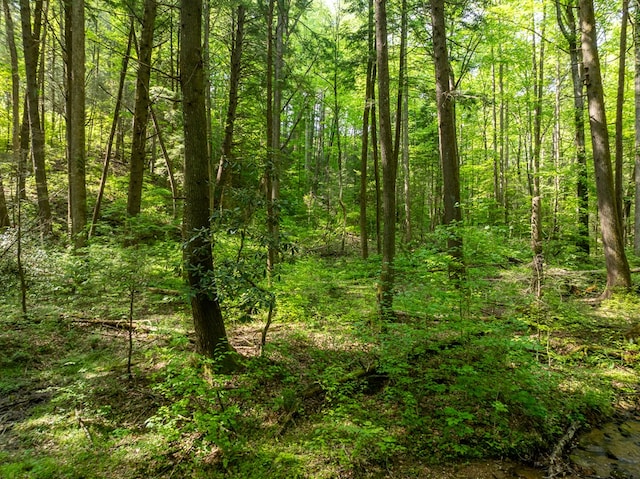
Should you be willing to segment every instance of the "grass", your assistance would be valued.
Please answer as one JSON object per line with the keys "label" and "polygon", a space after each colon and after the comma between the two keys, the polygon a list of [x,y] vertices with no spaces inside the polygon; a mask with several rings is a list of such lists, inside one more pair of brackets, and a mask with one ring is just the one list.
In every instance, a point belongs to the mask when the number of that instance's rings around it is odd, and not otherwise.
{"label": "grass", "polygon": [[[639,346],[625,341],[622,335],[636,319],[638,297],[620,296],[601,304],[585,301],[602,286],[599,275],[550,269],[542,302],[537,302],[527,293],[528,269],[513,258],[527,258],[523,246],[491,237],[494,231],[468,231],[466,247],[477,254],[462,289],[451,288],[445,274],[447,259],[436,250],[421,249],[399,256],[395,323],[379,323],[374,296],[380,258],[359,259],[355,252],[339,254],[325,248],[319,253],[294,256],[281,265],[270,291],[276,297],[276,314],[263,352],[258,347],[267,312],[258,295],[268,289],[265,284],[247,301],[246,283],[228,281],[224,303],[232,345],[245,357],[243,370],[231,376],[209,375],[206,361],[194,355],[187,297],[181,280],[179,244],[166,238],[128,249],[111,242],[94,242],[81,257],[49,249],[36,243],[28,245],[29,317],[19,314],[15,269],[9,256],[2,258],[0,276],[8,287],[0,302],[0,418],[0,478],[98,477],[103,478],[168,477],[247,478],[424,477],[451,464],[482,458],[514,458],[528,463],[542,459],[573,421],[594,425],[617,412],[637,407]],[[131,291],[135,295],[132,378],[127,371],[128,333],[124,328]],[[237,257],[237,243],[220,241],[219,260]],[[247,268],[262,258],[250,244],[243,253],[242,265]],[[232,263],[221,271],[221,281],[238,274]],[[500,245],[487,254],[487,245]]]}

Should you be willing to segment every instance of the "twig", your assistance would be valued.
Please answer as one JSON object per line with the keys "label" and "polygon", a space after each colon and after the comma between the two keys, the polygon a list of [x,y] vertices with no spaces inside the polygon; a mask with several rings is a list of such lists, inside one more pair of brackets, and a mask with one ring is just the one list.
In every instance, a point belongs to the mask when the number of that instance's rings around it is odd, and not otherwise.
{"label": "twig", "polygon": [[78,421],[78,425],[82,428],[93,446],[95,443],[92,435],[90,431],[85,423],[81,417],[79,410],[76,407],[75,412]]}
{"label": "twig", "polygon": [[548,478],[553,479],[562,473],[560,457],[567,446],[573,438],[580,427],[580,423],[578,421],[574,421],[556,445],[549,459],[549,464],[547,476]]}
{"label": "twig", "polygon": [[272,295],[269,305],[269,309],[268,316],[266,323],[262,331],[261,338],[261,344],[260,349],[262,355],[266,342],[267,333],[272,322],[273,312],[275,300],[275,297]]}

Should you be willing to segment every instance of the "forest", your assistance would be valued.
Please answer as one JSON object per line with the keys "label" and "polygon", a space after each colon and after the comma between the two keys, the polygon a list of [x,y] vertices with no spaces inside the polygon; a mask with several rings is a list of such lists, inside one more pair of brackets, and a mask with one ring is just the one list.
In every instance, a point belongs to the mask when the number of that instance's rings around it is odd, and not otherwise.
{"label": "forest", "polygon": [[0,478],[527,478],[640,477],[640,53],[640,0],[224,0],[1,0],[0,31],[0,288]]}

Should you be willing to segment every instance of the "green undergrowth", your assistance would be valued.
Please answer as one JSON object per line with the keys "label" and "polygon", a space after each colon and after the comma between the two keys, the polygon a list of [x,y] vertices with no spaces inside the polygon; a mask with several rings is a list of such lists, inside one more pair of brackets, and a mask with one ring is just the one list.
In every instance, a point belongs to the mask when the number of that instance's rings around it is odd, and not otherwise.
{"label": "green undergrowth", "polygon": [[[466,277],[456,287],[448,278],[449,259],[437,249],[444,235],[432,237],[433,246],[399,251],[396,267],[396,317],[394,322],[380,322],[375,299],[380,257],[360,259],[356,251],[336,245],[308,254],[292,249],[269,282],[259,266],[264,258],[260,243],[247,232],[222,235],[216,243],[219,284],[231,342],[244,357],[242,369],[231,375],[212,374],[213,365],[193,354],[193,337],[181,267],[181,248],[168,225],[134,247],[123,237],[98,236],[81,255],[34,243],[25,244],[29,311],[25,318],[19,311],[17,269],[9,255],[0,259],[0,276],[7,289],[0,302],[0,414],[5,422],[0,433],[0,478],[126,477],[265,478],[410,477],[419,467],[482,458],[512,458],[526,462],[542,460],[571,424],[594,425],[625,408],[636,406],[639,347],[622,336],[632,326],[639,303],[637,296],[620,296],[603,303],[593,301],[605,281],[596,264],[549,265],[544,296],[537,300],[530,295],[526,243],[506,240],[502,231],[468,229],[464,242],[469,263]],[[274,313],[263,350],[259,343],[271,304]],[[133,325],[131,375],[127,369],[129,320]]]}

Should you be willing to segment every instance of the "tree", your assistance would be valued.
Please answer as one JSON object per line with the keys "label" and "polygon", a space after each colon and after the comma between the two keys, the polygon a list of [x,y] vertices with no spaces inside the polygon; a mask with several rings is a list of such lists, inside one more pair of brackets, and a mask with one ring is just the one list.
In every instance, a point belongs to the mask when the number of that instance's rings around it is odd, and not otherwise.
{"label": "tree", "polygon": [[362,121],[361,151],[360,156],[360,182],[359,197],[360,215],[359,219],[361,248],[363,259],[367,259],[368,255],[367,201],[367,186],[368,182],[367,173],[369,146],[369,137],[370,119],[374,101],[373,97],[374,79],[373,73],[375,60],[374,41],[374,11],[373,0],[369,0],[368,4],[367,45],[367,60],[365,102],[363,110]]}
{"label": "tree", "polygon": [[[614,186],[618,216],[623,226],[624,224],[624,196],[623,173],[623,115],[626,69],[627,31],[629,0],[623,0],[622,5],[622,11],[618,71],[618,80],[616,102],[615,133],[615,153]],[[622,229],[624,235],[624,226]]]}
{"label": "tree", "polygon": [[576,151],[576,162],[578,170],[576,195],[578,200],[578,235],[576,246],[587,255],[590,251],[589,232],[588,187],[586,162],[586,142],[585,135],[583,83],[581,70],[582,60],[582,52],[578,37],[575,16],[573,12],[575,5],[575,0],[562,5],[560,0],[556,0],[556,14],[559,27],[568,44],[571,67],[571,74],[573,90],[574,126],[574,143]]}
{"label": "tree", "polygon": [[394,146],[394,162],[398,162],[400,149],[402,149],[403,185],[404,195],[404,209],[405,213],[404,224],[404,237],[406,242],[411,242],[411,218],[410,207],[411,203],[410,192],[409,147],[408,128],[408,91],[407,68],[407,47],[408,25],[408,15],[407,0],[402,0],[401,22],[398,83],[398,89]]}
{"label": "tree", "polygon": [[[12,139],[11,143],[14,161],[17,170],[21,161],[20,136],[20,82],[17,51],[14,32],[13,21],[10,10],[8,0],[3,0],[3,5],[7,43],[9,49],[11,61],[11,74],[12,91],[11,95],[12,113]],[[0,229],[9,226],[10,222],[2,177],[0,172]],[[18,190],[17,199],[21,198],[21,192]],[[21,181],[18,179],[18,188],[21,189]]]}
{"label": "tree", "polygon": [[84,246],[86,239],[86,233],[85,228],[87,219],[85,167],[86,160],[85,141],[85,35],[84,0],[65,0],[67,63],[67,72],[68,104],[67,119],[69,198],[69,217],[71,224],[70,234],[76,248]]}
{"label": "tree", "polygon": [[130,23],[129,32],[126,50],[122,58],[122,64],[112,122],[106,148],[98,192],[93,212],[91,225],[89,233],[90,238],[93,235],[96,224],[100,216],[100,210],[106,184],[114,141],[117,132],[120,119],[120,113],[129,60],[135,30],[133,18]]}
{"label": "tree", "polygon": [[634,170],[635,194],[634,241],[634,252],[636,256],[640,256],[640,27],[640,4],[640,0],[635,0],[634,4],[635,8],[635,21],[636,27],[633,35],[635,58],[634,91],[635,121],[635,150],[634,161],[635,165]]}
{"label": "tree", "polygon": [[234,136],[234,125],[236,120],[239,97],[239,89],[242,70],[242,53],[244,38],[244,27],[246,15],[246,7],[241,4],[236,8],[234,17],[235,23],[235,29],[232,34],[231,45],[229,85],[229,93],[223,140],[222,145],[215,183],[214,208],[223,207],[224,191],[231,183],[231,172],[233,167],[232,158],[232,152]]}
{"label": "tree", "polygon": [[378,289],[378,300],[382,319],[391,319],[393,315],[394,273],[395,240],[396,228],[395,218],[396,210],[396,184],[397,164],[394,158],[390,109],[390,84],[387,29],[386,0],[375,0],[376,36],[377,70],[378,80],[379,140],[382,170],[382,197],[383,219],[382,250],[382,261],[381,274]]}
{"label": "tree", "polygon": [[[540,164],[542,141],[542,133],[541,129],[542,121],[543,90],[544,74],[544,41],[540,41],[540,51],[539,58],[537,57],[535,23],[532,35],[533,55],[532,61],[534,100],[534,130],[532,167],[533,165],[532,177],[531,244],[533,256],[532,265],[532,290],[539,299],[542,293],[543,268],[544,266],[542,224],[542,201],[540,185]],[[546,10],[543,14],[541,38],[544,38]]]}
{"label": "tree", "polygon": [[202,43],[202,0],[181,0],[180,5],[181,32],[180,37],[180,81],[183,99],[184,143],[185,166],[184,179],[185,205],[184,213],[185,259],[188,281],[191,288],[191,304],[196,336],[196,348],[199,353],[219,361],[221,370],[228,371],[235,367],[235,359],[229,344],[213,277],[213,260],[210,240],[208,236],[210,211],[209,164],[206,119],[205,83],[203,72]]}
{"label": "tree", "polygon": [[136,85],[136,95],[133,126],[133,134],[131,155],[127,210],[129,216],[135,216],[140,213],[144,172],[146,155],[147,126],[149,117],[150,96],[149,92],[153,43],[154,26],[157,9],[157,0],[145,0],[142,31],[138,51],[138,69]]}
{"label": "tree", "polygon": [[454,279],[458,279],[464,274],[462,238],[458,235],[457,228],[462,220],[460,201],[459,160],[456,134],[454,104],[454,93],[451,84],[451,73],[447,45],[445,25],[444,0],[431,0],[432,33],[436,84],[436,96],[438,115],[440,155],[443,179],[444,213],[443,223],[450,228],[448,236],[448,250],[453,259],[450,271]]}
{"label": "tree", "polygon": [[52,216],[48,190],[45,159],[45,142],[44,133],[39,112],[39,89],[37,76],[39,55],[39,43],[41,24],[42,0],[37,0],[32,30],[31,19],[30,0],[20,0],[20,7],[25,65],[25,74],[27,86],[27,102],[32,154],[36,180],[36,187],[38,202],[38,214],[42,233],[49,236],[52,232]]}
{"label": "tree", "polygon": [[603,295],[607,296],[617,289],[629,289],[631,285],[630,271],[625,252],[622,225],[617,211],[610,151],[609,135],[607,127],[601,71],[596,39],[596,30],[593,0],[579,0],[580,26],[582,33],[582,48],[584,67],[584,81],[587,92],[594,166],[595,170],[596,187],[602,239],[607,272],[607,285]]}

